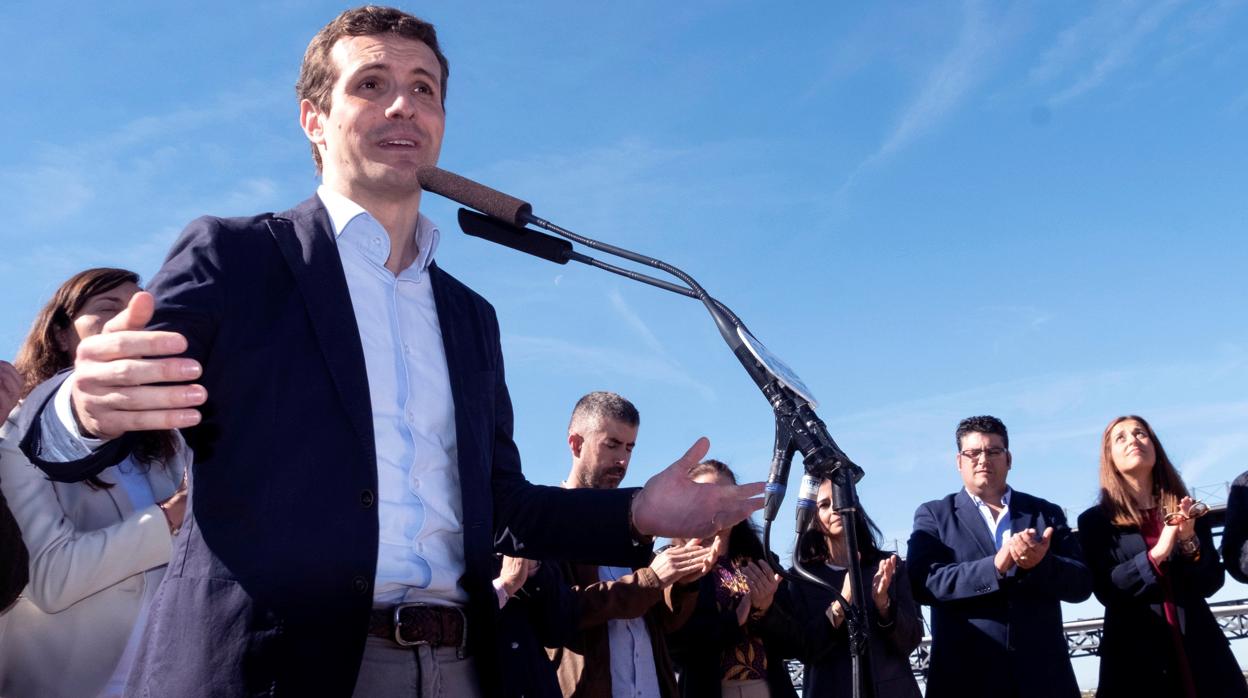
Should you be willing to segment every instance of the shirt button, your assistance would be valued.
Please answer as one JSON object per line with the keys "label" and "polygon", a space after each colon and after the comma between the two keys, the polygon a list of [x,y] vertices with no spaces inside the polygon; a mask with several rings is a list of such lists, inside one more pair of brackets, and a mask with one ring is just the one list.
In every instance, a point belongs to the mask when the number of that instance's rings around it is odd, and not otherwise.
{"label": "shirt button", "polygon": [[356,576],[351,583],[353,591],[360,594],[367,592],[369,587],[368,581],[362,576]]}
{"label": "shirt button", "polygon": [[414,478],[411,485],[413,489],[419,489],[421,486],[421,482],[418,478]]}
{"label": "shirt button", "polygon": [[360,492],[360,501],[361,505],[364,509],[368,509],[372,507],[375,501],[375,495],[370,489],[365,489]]}

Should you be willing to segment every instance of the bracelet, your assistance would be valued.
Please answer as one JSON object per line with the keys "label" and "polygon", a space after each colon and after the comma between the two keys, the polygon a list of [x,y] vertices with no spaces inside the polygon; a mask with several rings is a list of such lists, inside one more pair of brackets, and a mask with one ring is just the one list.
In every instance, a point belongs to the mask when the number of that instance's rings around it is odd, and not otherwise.
{"label": "bracelet", "polygon": [[1199,557],[1200,549],[1200,544],[1198,538],[1194,536],[1190,538],[1179,540],[1179,550],[1182,555],[1189,557]]}

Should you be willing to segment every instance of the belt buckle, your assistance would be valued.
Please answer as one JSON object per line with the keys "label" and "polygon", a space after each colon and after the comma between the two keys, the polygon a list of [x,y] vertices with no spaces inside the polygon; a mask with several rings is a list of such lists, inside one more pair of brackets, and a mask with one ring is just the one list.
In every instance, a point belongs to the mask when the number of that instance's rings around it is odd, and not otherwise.
{"label": "belt buckle", "polygon": [[457,657],[461,659],[466,655],[466,648],[468,636],[468,627],[466,615],[462,608],[455,606],[439,606],[418,602],[408,602],[395,605],[393,612],[394,640],[399,646],[408,647],[433,644],[428,640],[407,641],[401,637],[401,611],[405,608],[449,608],[460,615],[462,631],[460,644],[456,647]]}
{"label": "belt buckle", "polygon": [[406,641],[401,635],[401,611],[406,608],[417,607],[423,608],[428,606],[428,604],[413,602],[409,603],[402,603],[395,606],[393,610],[394,641],[399,645],[403,647],[409,647],[432,644],[427,640]]}

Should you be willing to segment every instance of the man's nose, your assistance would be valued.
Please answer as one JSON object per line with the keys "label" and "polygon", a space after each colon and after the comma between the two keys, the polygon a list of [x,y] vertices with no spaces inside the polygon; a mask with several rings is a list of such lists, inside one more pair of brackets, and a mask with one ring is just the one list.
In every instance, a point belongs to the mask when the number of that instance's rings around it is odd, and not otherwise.
{"label": "man's nose", "polygon": [[417,99],[415,95],[405,91],[398,91],[387,108],[386,113],[387,118],[396,119],[402,119],[411,118],[416,112],[415,100]]}

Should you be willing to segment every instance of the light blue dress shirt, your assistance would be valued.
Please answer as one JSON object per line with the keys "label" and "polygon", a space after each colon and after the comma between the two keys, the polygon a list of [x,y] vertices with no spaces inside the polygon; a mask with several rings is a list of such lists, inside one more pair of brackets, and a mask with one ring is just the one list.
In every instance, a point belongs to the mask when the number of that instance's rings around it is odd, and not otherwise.
{"label": "light blue dress shirt", "polygon": [[[637,618],[608,620],[607,625],[608,632],[612,698],[648,698],[660,696],[660,692],[653,647],[643,615]],[[635,571],[627,568],[599,566],[599,579],[604,582],[615,581]]]}
{"label": "light blue dress shirt", "polygon": [[[419,251],[415,262],[396,276],[384,267],[390,252],[390,239],[381,224],[358,204],[323,185],[316,190],[330,217],[362,343],[371,402],[378,473],[378,511],[380,531],[374,602],[378,606],[410,601],[449,605],[465,605],[469,597],[458,581],[465,571],[462,518],[453,399],[440,327],[428,270],[441,233],[427,217],[420,214],[414,236]],[[103,443],[82,436],[71,413],[68,390],[58,390],[53,409],[44,414],[44,456],[64,461],[83,457]]]}
{"label": "light blue dress shirt", "polygon": [[1013,489],[1007,487],[1002,497],[1002,509],[999,517],[994,518],[991,508],[981,499],[967,490],[969,496],[978,509],[994,541],[995,549],[999,551],[1006,540],[1012,536],[1009,505]]}

